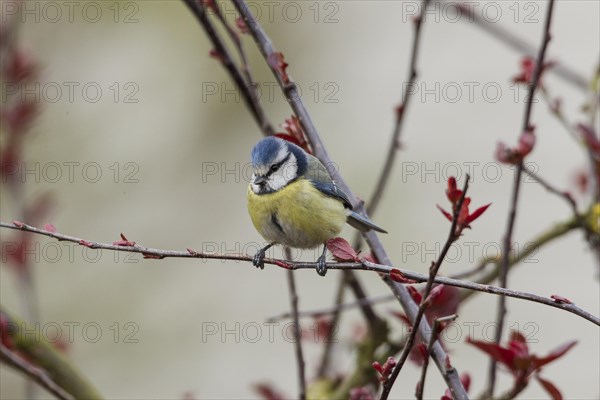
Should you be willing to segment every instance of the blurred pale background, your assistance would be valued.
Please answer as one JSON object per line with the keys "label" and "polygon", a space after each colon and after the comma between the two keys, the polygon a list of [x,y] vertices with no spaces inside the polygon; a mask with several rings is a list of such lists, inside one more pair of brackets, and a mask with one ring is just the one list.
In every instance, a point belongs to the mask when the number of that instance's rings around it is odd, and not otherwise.
{"label": "blurred pale background", "polygon": [[[220,64],[208,56],[211,46],[197,22],[179,1],[134,2],[99,2],[102,17],[92,24],[95,10],[77,2],[71,23],[66,4],[55,2],[64,12],[56,23],[53,9],[25,16],[19,40],[42,64],[42,84],[55,83],[64,90],[55,102],[46,102],[25,148],[26,165],[77,162],[72,183],[65,165],[58,183],[29,175],[24,181],[28,199],[49,189],[58,203],[49,219],[61,232],[103,242],[117,241],[120,232],[141,245],[160,248],[252,253],[260,239],[246,214],[244,167],[260,132]],[[285,340],[285,321],[276,327],[271,341],[265,319],[290,309],[285,271],[270,266],[260,271],[245,263],[167,259],[161,261],[90,251],[41,239],[42,253],[34,269],[43,323],[59,323],[79,322],[68,354],[106,398],[177,399],[190,390],[199,398],[252,398],[252,384],[269,380],[290,397],[297,393],[293,344]],[[443,12],[426,19],[419,67],[421,84],[407,116],[402,150],[385,197],[373,219],[390,231],[382,239],[394,261],[405,268],[425,271],[446,238],[448,224],[434,206],[445,203],[445,178],[472,170],[472,205],[494,204],[463,237],[463,243],[441,272],[448,274],[470,268],[480,257],[499,248],[507,214],[513,170],[491,164],[497,140],[515,144],[522,124],[524,91],[513,87],[509,79],[518,73],[521,56],[467,22],[450,22]],[[368,199],[383,161],[393,126],[393,111],[402,94],[412,36],[411,11],[418,2],[345,2],[253,2],[277,48],[283,52],[328,150],[355,194]],[[542,355],[572,338],[580,342],[568,355],[542,372],[571,399],[599,398],[599,328],[571,314],[527,302],[509,300],[508,326],[523,329],[539,342],[531,344],[532,351]],[[596,262],[577,231],[544,248],[510,274],[509,286],[543,295],[561,294],[597,316],[600,312]],[[564,61],[588,79],[597,66],[599,44],[598,1],[558,1],[548,57]],[[531,158],[543,176],[562,188],[575,191],[574,174],[586,165],[582,151],[539,101],[532,117],[539,139]],[[484,339],[484,325],[494,321],[497,297],[480,295],[460,309],[460,337],[451,346],[453,365],[473,376],[471,393],[476,394],[486,385],[487,357],[464,343],[470,322],[476,339]],[[538,233],[569,216],[569,207],[534,183],[523,184],[514,240],[519,250]],[[538,46],[546,2],[480,2],[490,18]],[[331,305],[339,273],[331,271],[324,280],[311,270],[296,273],[302,310]],[[272,121],[279,125],[291,112],[263,61],[247,36],[245,42],[257,80],[266,83],[262,99]],[[340,373],[352,366],[351,345],[362,317],[355,310],[344,315],[335,358]],[[562,97],[566,114],[574,121],[584,121],[580,108],[586,99],[581,92],[549,73],[544,79],[552,94]],[[12,270],[1,267],[1,304],[14,312],[22,312]],[[2,365],[0,382],[2,398],[24,398],[22,378]],[[420,370],[411,364],[403,371],[392,394],[396,398],[412,398]],[[374,273],[360,273],[370,295],[388,294],[388,289]],[[427,398],[439,398],[445,387],[432,367],[426,389]],[[313,377],[322,345],[306,343],[308,377]],[[2,193],[1,220],[13,221],[16,209],[7,193]],[[101,327],[102,335],[96,343],[86,340],[81,328],[90,321]],[[238,331],[239,339],[233,334],[205,336],[208,326]],[[535,381],[521,397],[547,398]],[[94,166],[84,173],[87,163],[98,163],[102,176],[93,184]],[[400,309],[394,302],[377,306],[382,313]],[[94,103],[94,89],[81,93],[86,83],[103,90]],[[509,388],[509,374],[501,371],[500,388]],[[66,82],[77,82],[73,98],[69,99]],[[124,339],[137,326],[133,344]],[[407,246],[417,246],[417,254],[406,254]],[[14,233],[1,230],[3,242]],[[262,335],[254,340],[257,323]],[[232,5],[225,12],[233,19]],[[115,341],[115,322],[120,335]]]}

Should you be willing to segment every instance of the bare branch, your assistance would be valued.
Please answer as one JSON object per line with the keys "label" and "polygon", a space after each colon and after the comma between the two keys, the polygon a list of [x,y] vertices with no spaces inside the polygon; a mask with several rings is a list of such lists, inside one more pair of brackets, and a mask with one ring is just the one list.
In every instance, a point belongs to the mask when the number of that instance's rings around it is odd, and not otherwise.
{"label": "bare branch", "polygon": [[529,176],[537,182],[549,192],[554,194],[564,199],[569,205],[576,216],[578,215],[577,205],[575,201],[571,195],[567,192],[557,189],[551,184],[536,173],[528,168],[525,164],[522,171]]}
{"label": "bare branch", "polygon": [[[382,295],[380,296],[374,296],[362,299],[349,303],[337,303],[337,299],[335,305],[330,307],[314,310],[307,310],[299,312],[299,318],[316,318],[349,310],[360,307],[363,303],[376,304],[395,300],[394,295]],[[277,322],[282,320],[291,318],[293,316],[288,312],[268,318],[266,322],[270,323]]]}
{"label": "bare branch", "polygon": [[18,370],[52,394],[62,400],[72,400],[75,398],[66,392],[52,380],[44,370],[32,365],[26,360],[20,357],[1,344],[0,345],[0,352],[1,354],[0,359],[7,364]]}
{"label": "bare branch", "polygon": [[[400,140],[403,124],[411,98],[412,90],[404,90],[402,101],[396,111],[396,120],[392,137],[384,165],[379,177],[376,187],[370,200],[367,204],[367,213],[372,215],[381,200],[397,155],[397,153],[401,145]],[[429,4],[430,0],[423,0],[420,8],[421,14],[414,21],[414,32],[407,83],[407,87],[411,88],[414,84],[418,75],[417,66],[422,27],[426,10]]]}
{"label": "bare branch", "polygon": [[[335,304],[332,310],[331,326],[338,326],[341,315],[342,307],[342,303],[344,298],[346,283],[346,273],[343,273],[340,277],[334,303]],[[333,340],[325,340],[324,346],[317,371],[317,377],[325,377],[330,365],[332,351],[335,341]],[[313,314],[314,318],[317,318],[323,315],[323,313],[319,314]],[[307,315],[306,313],[302,313],[303,315]]]}
{"label": "bare branch", "polygon": [[[467,173],[461,196],[454,208],[452,222],[448,236],[443,248],[435,263],[432,263],[427,281],[426,286],[422,294],[422,300],[416,316],[412,321],[412,327],[408,338],[397,363],[390,377],[384,382],[383,389],[380,399],[386,400],[396,379],[407,359],[414,344],[418,330],[426,309],[429,305],[428,298],[431,292],[436,277],[450,247],[458,238],[457,229],[459,216],[464,202],[468,187],[470,177]],[[428,341],[431,341],[431,333]]]}
{"label": "bare branch", "polygon": [[[287,277],[292,314],[292,316],[295,328],[295,340],[294,345],[298,371],[299,391],[298,399],[302,400],[306,400],[306,389],[305,366],[301,340],[301,330],[299,322],[298,309],[298,297],[296,287],[294,274],[292,270],[287,270]],[[285,247],[285,254],[286,260],[291,260],[292,258],[290,247]]]}
{"label": "bare branch", "polygon": [[[535,68],[529,87],[522,129],[521,132],[525,132],[530,128],[531,124],[530,120],[533,107],[535,92],[539,85],[540,78],[543,70],[545,57],[548,44],[551,38],[550,29],[554,6],[554,0],[550,0],[548,6],[542,42],[536,61]],[[500,265],[500,287],[507,287],[507,280],[509,268],[510,249],[516,216],[517,206],[520,190],[520,185],[524,168],[522,159],[518,164],[512,192],[511,202],[506,231],[504,237],[502,258]],[[498,303],[497,320],[497,328],[494,340],[496,344],[500,344],[506,313],[507,313],[505,296],[501,296]],[[495,387],[497,366],[497,362],[492,359],[490,363],[490,367],[488,377],[488,394],[493,397]]]}
{"label": "bare branch", "polygon": [[[535,47],[523,39],[514,34],[510,31],[500,26],[496,23],[489,22],[478,13],[473,10],[469,5],[457,2],[451,2],[467,18],[461,18],[461,20],[471,22],[508,46],[524,54],[532,57],[536,55],[536,51]],[[586,79],[580,74],[561,62],[554,61],[554,66],[548,71],[556,74],[556,75],[584,92],[588,92],[590,88]]]}
{"label": "bare branch", "polygon": [[[29,371],[23,371],[29,376],[33,373],[38,375],[42,374],[47,375],[46,383],[52,382],[62,390],[66,395],[58,398],[101,399],[102,397],[96,390],[68,361],[58,350],[44,338],[44,335],[23,321],[10,314],[7,310],[0,306],[0,312],[3,322],[2,330],[6,329],[6,333],[11,343],[11,348],[7,349],[9,353],[13,351],[24,357],[27,361],[28,366],[23,366]],[[4,352],[5,346],[2,346],[3,359],[11,363],[19,361]],[[32,371],[29,365],[39,369],[39,373]],[[32,332],[38,333],[32,336]]]}
{"label": "bare branch", "polygon": [[[183,0],[193,14],[198,20],[213,43],[216,55],[220,60],[233,79],[245,102],[257,123],[265,135],[273,135],[275,131],[266,116],[260,104],[253,82],[251,81],[246,82],[242,73],[239,68],[235,63],[231,54],[218,34],[215,27],[208,17],[205,6],[201,0]],[[246,70],[246,76],[249,77],[249,70]]]}
{"label": "bare branch", "polygon": [[[55,232],[50,232],[19,222],[15,225],[0,221],[0,227],[31,232],[64,241],[72,242],[89,248],[142,254],[148,259],[179,258],[214,259],[252,262],[254,256],[242,254],[231,254],[201,253],[189,249],[185,251],[165,250],[145,247],[136,244],[132,246],[123,246],[92,241]],[[480,283],[460,280],[438,276],[434,279],[434,283],[443,284],[471,290],[516,298],[535,302],[568,311],[600,326],[600,318],[593,315],[572,304],[556,302],[550,298],[523,292],[516,291]],[[373,263],[363,259],[360,263],[351,262],[337,263],[327,263],[327,268],[334,270],[358,270],[373,271],[388,276],[393,269],[398,269],[406,277],[417,282],[427,282],[430,276],[412,271],[382,264]],[[293,270],[305,269],[314,270],[316,266],[316,262],[298,262],[269,258],[265,258],[264,263],[286,269]],[[397,299],[397,291],[393,293]],[[403,285],[396,285],[405,289]]]}
{"label": "bare branch", "polygon": [[416,390],[415,396],[418,400],[422,400],[423,398],[424,389],[429,360],[433,346],[433,345],[437,340],[439,334],[443,328],[442,325],[455,320],[459,316],[455,314],[444,317],[434,319],[434,325],[433,329],[427,348],[426,355],[423,363],[421,377],[418,383]]}
{"label": "bare branch", "polygon": [[[331,176],[342,190],[347,194],[356,211],[364,214],[364,207],[359,204],[355,196],[334,166],[314,125],[299,94],[296,86],[288,75],[285,80],[280,71],[273,65],[269,65],[281,88],[288,102],[301,123],[307,136],[311,143],[314,153],[327,168]],[[278,56],[272,43],[243,0],[232,0],[236,8],[242,17],[262,54],[267,61]],[[438,368],[444,377],[447,384],[454,394],[460,399],[468,397],[457,374],[448,374],[444,366],[446,354],[439,346],[434,349],[433,355]],[[407,315],[415,315],[417,307],[412,298],[404,286],[392,281],[388,278],[383,278],[385,283],[390,287],[401,304]],[[363,234],[376,259],[385,264],[392,264],[380,240],[374,230]],[[418,327],[421,335],[427,337],[430,328],[427,323],[425,322]]]}

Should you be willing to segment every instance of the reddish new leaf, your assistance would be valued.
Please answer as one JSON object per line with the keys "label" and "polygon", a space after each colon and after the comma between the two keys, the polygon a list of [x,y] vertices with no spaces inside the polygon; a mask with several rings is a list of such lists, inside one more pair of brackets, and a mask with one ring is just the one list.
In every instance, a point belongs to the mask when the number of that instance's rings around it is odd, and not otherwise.
{"label": "reddish new leaf", "polygon": [[25,224],[22,222],[15,220],[11,223],[14,223],[12,224],[19,228],[23,228]]}
{"label": "reddish new leaf", "polygon": [[274,136],[282,139],[297,145],[300,147],[302,147],[302,143],[295,137],[294,136],[283,133],[276,133]]}
{"label": "reddish new leaf", "polygon": [[576,340],[564,344],[553,351],[545,357],[540,358],[534,355],[532,365],[533,369],[539,369],[543,366],[561,357],[573,347],[577,344]]}
{"label": "reddish new leaf", "polygon": [[446,194],[449,201],[453,204],[454,204],[459,201],[462,195],[462,190],[457,189],[457,185],[455,177],[452,176],[448,178],[447,184],[448,186],[446,190]]}
{"label": "reddish new leaf", "polygon": [[44,230],[51,233],[56,233],[57,230],[53,224],[45,224],[44,226]]}
{"label": "reddish new leaf", "polygon": [[501,363],[508,367],[513,373],[515,370],[513,363],[515,355],[514,353],[507,349],[495,344],[482,341],[477,341],[467,337],[467,343],[473,345],[482,351],[486,353],[496,361]]}
{"label": "reddish new leaf", "polygon": [[536,63],[532,57],[528,56],[521,59],[521,69],[520,74],[512,78],[513,83],[520,83],[525,84],[529,83],[532,78]]}
{"label": "reddish new leaf", "polygon": [[568,304],[572,304],[572,301],[565,297],[557,295],[551,295],[550,298],[554,300],[557,303]]}
{"label": "reddish new leaf", "polygon": [[509,342],[516,342],[523,343],[527,343],[527,340],[520,332],[516,331],[512,331],[510,337]]}
{"label": "reddish new leaf", "polygon": [[255,385],[254,386],[254,390],[262,399],[267,400],[282,400],[287,397],[283,395],[275,388],[274,388],[272,384],[268,383],[260,383]]}
{"label": "reddish new leaf", "polygon": [[284,55],[280,52],[276,52],[269,55],[267,60],[268,65],[278,73],[285,84],[289,83],[289,77],[286,70],[288,66],[284,59]]}
{"label": "reddish new leaf", "polygon": [[372,253],[368,253],[364,255],[362,255],[362,259],[363,259],[372,263],[378,263],[378,262],[375,257]]}
{"label": "reddish new leaf", "polygon": [[203,5],[207,8],[209,9],[213,9],[215,12],[219,12],[219,11],[215,2],[215,0],[202,0]]}
{"label": "reddish new leaf", "polygon": [[579,123],[577,127],[583,140],[585,144],[593,153],[600,154],[600,141],[594,129],[588,125],[583,124]]}
{"label": "reddish new leaf", "polygon": [[350,400],[374,400],[375,398],[373,394],[369,388],[365,386],[366,387],[357,387],[350,390],[349,399]]}
{"label": "reddish new leaf", "polygon": [[124,235],[122,232],[120,235],[121,236],[121,240],[113,242],[113,245],[120,246],[128,247],[132,247],[136,245],[136,243],[128,240]]}
{"label": "reddish new leaf", "polygon": [[467,392],[469,391],[471,380],[470,374],[466,373],[462,373],[464,374],[461,374],[460,380],[463,386]]}
{"label": "reddish new leaf", "polygon": [[[463,386],[468,393],[470,385],[471,381],[471,377],[468,373],[464,373],[460,375],[460,380]],[[441,398],[441,400],[453,400],[452,394],[451,393],[449,389],[446,389],[445,393]],[[447,368],[451,368],[449,367],[447,363]]]}
{"label": "reddish new leaf", "polygon": [[383,372],[383,366],[377,361],[376,361],[372,363],[372,367],[380,374],[384,373]]}
{"label": "reddish new leaf", "polygon": [[[448,369],[452,368],[451,360],[450,359],[448,355],[446,355],[445,360],[445,365],[446,369]],[[470,376],[469,378],[469,383],[470,381]],[[465,389],[469,390],[466,388],[465,388]]]}
{"label": "reddish new leaf", "polygon": [[77,243],[79,244],[86,247],[93,248],[93,243],[82,239]]}
{"label": "reddish new leaf", "polygon": [[409,293],[416,304],[420,304],[422,300],[422,296],[420,292],[414,287],[412,286],[408,286],[407,288]]}
{"label": "reddish new leaf", "polygon": [[408,317],[402,313],[397,311],[390,311],[390,313],[408,326],[412,326],[412,324]]}
{"label": "reddish new leaf", "polygon": [[491,204],[490,202],[489,204],[488,204],[477,209],[471,214],[467,217],[466,222],[467,225],[474,221],[482,215],[487,209]]}
{"label": "reddish new leaf", "polygon": [[413,280],[406,277],[402,273],[399,269],[394,268],[390,271],[389,275],[392,280],[399,283],[403,283],[410,284],[415,283],[417,282]]}
{"label": "reddish new leaf", "polygon": [[561,393],[559,389],[551,382],[547,380],[542,378],[538,375],[535,376],[538,381],[546,391],[551,397],[554,400],[562,400],[563,398]]}
{"label": "reddish new leaf", "polygon": [[461,229],[465,227],[469,224],[467,222],[469,215],[469,206],[471,201],[471,197],[465,197],[462,204],[458,214],[458,220],[457,229],[459,232],[463,230]]}
{"label": "reddish new leaf", "polygon": [[335,259],[342,262],[347,261],[353,261],[358,262],[360,261],[356,252],[346,240],[340,237],[336,237],[331,239],[327,241],[326,245],[328,249],[332,254]]}
{"label": "reddish new leaf", "polygon": [[521,159],[528,155],[533,149],[535,144],[536,140],[533,127],[529,127],[526,131],[522,133],[518,141],[517,149],[517,153]]}
{"label": "reddish new leaf", "polygon": [[[296,144],[310,154],[312,154],[312,150],[310,145],[306,137],[306,135],[298,117],[293,114],[290,118],[286,118],[284,122],[280,127],[284,128],[288,135],[294,138],[293,140],[283,137],[285,140],[289,140]],[[281,134],[276,134],[276,136],[285,134]]]}
{"label": "reddish new leaf", "polygon": [[442,208],[441,206],[437,205],[436,205],[437,207],[444,216],[451,222],[452,222],[453,218],[453,216]]}
{"label": "reddish new leaf", "polygon": [[220,61],[223,62],[224,60],[223,56],[220,52],[215,49],[211,49],[213,50],[210,50],[209,55],[210,57]]}
{"label": "reddish new leaf", "polygon": [[244,34],[248,34],[249,32],[248,28],[243,18],[239,16],[238,16],[235,21],[236,25],[241,33]]}
{"label": "reddish new leaf", "polygon": [[393,357],[389,357],[383,365],[376,361],[372,363],[373,368],[380,374],[380,380],[381,382],[385,382],[389,377],[393,370],[396,365],[396,361]]}

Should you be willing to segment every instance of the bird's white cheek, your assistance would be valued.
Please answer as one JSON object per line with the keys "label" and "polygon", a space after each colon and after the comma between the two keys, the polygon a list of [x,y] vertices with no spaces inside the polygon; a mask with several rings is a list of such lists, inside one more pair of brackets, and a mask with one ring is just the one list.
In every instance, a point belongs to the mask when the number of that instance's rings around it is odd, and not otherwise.
{"label": "bird's white cheek", "polygon": [[288,182],[282,174],[278,172],[276,173],[271,175],[270,179],[269,177],[268,185],[272,190],[276,191],[284,187],[287,183]]}
{"label": "bird's white cheek", "polygon": [[297,177],[297,165],[294,158],[294,162],[291,160],[286,163],[281,167],[280,171],[278,171],[287,183],[293,180]]}

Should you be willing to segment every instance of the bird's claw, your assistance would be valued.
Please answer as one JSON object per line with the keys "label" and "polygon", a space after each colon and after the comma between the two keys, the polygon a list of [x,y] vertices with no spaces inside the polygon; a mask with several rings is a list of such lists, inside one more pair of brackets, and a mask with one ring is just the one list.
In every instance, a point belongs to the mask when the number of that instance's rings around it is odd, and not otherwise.
{"label": "bird's claw", "polygon": [[264,263],[265,253],[264,249],[261,249],[254,255],[253,260],[253,265],[257,268],[264,269]]}
{"label": "bird's claw", "polygon": [[317,259],[316,265],[316,269],[317,273],[321,276],[325,276],[327,272],[326,259],[327,258],[323,255]]}

